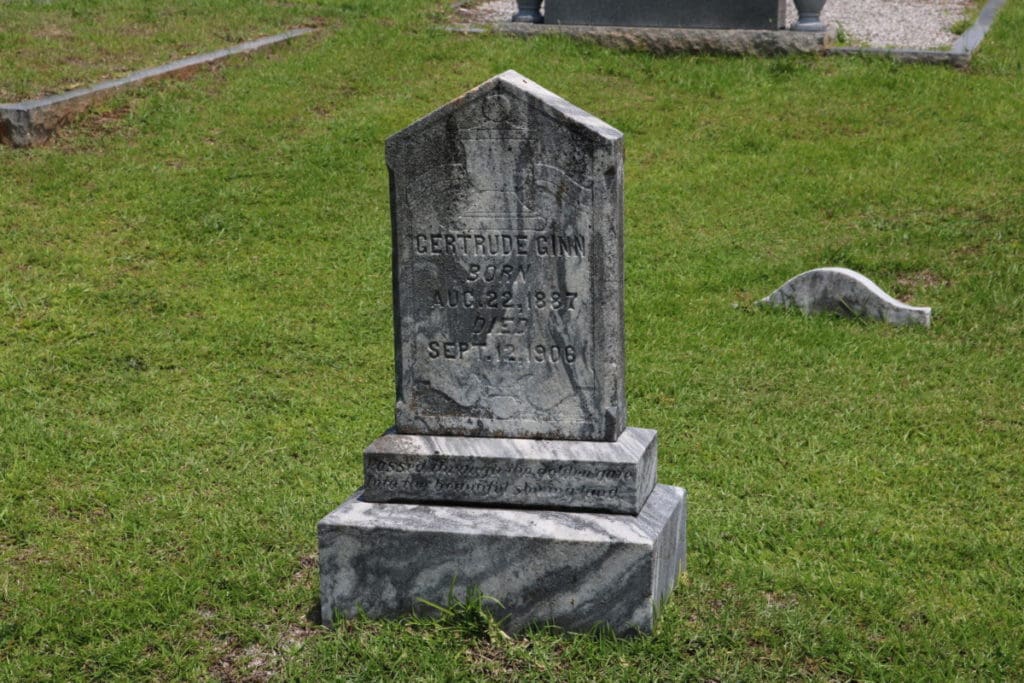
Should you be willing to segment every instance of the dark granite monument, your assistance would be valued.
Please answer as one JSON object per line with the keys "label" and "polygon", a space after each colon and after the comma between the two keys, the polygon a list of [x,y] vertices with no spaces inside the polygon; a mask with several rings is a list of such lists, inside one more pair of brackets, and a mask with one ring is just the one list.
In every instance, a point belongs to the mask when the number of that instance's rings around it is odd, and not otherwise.
{"label": "dark granite monument", "polygon": [[730,29],[782,29],[785,22],[785,0],[632,0],[625,2],[618,0],[545,0],[543,22],[550,24],[585,25],[631,27],[672,27]]}
{"label": "dark granite monument", "polygon": [[619,633],[651,630],[656,605],[667,597],[685,563],[686,492],[656,483],[657,435],[653,430],[627,428],[624,385],[622,133],[511,70],[497,76],[388,139],[386,154],[391,176],[395,348],[397,392],[395,427],[371,444],[364,453],[364,487],[318,524],[323,622],[363,612],[374,618],[431,610],[423,601],[443,604],[452,589],[461,598],[474,587],[501,603],[494,610],[510,632],[538,622],[581,631],[603,623]]}

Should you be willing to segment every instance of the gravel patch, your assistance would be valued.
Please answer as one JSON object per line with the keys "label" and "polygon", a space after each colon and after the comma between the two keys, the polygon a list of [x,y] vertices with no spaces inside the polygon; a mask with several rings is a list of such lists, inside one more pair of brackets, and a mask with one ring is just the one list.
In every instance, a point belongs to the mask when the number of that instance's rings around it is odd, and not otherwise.
{"label": "gravel patch", "polygon": [[[966,16],[970,0],[828,0],[822,13],[822,21],[840,30],[848,43],[863,46],[914,49],[949,49],[958,37],[948,29]],[[456,20],[462,23],[481,24],[508,21],[516,10],[516,0],[488,0],[470,7],[456,8]],[[787,25],[796,20],[797,12],[791,1],[787,7]]]}

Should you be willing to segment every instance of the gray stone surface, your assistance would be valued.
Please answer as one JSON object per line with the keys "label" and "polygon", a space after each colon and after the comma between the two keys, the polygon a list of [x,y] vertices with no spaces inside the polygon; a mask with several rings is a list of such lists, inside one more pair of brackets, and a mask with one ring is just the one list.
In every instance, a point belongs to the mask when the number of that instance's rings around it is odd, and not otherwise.
{"label": "gray stone surface", "polygon": [[247,42],[225,49],[177,60],[158,67],[138,71],[121,78],[105,81],[93,86],[80,88],[56,95],[14,103],[0,104],[0,141],[14,147],[26,147],[44,143],[66,121],[123,89],[161,78],[170,77],[185,78],[200,68],[220,62],[234,55],[252,52],[313,32],[311,28],[292,29],[284,33]]}
{"label": "gray stone surface", "polygon": [[544,0],[544,21],[548,24],[601,25],[608,26],[681,27],[724,29],[779,29],[784,26],[786,11],[785,0],[633,0],[626,2],[619,0]]}
{"label": "gray stone surface", "polygon": [[838,47],[830,47],[826,53],[830,55],[860,57],[869,56],[882,57],[898,62],[926,64],[947,65],[959,68],[965,68],[970,64],[971,53],[951,50],[928,50],[854,47],[840,46]]}
{"label": "gray stone surface", "polygon": [[858,272],[843,268],[820,268],[805,272],[789,280],[767,297],[759,301],[760,304],[782,307],[796,307],[807,314],[826,313],[873,318],[897,325],[914,324],[929,326],[931,321],[931,308],[909,306],[889,296],[872,281]]}
{"label": "gray stone surface", "polygon": [[502,603],[492,609],[507,632],[516,632],[533,623],[553,624],[570,631],[584,631],[603,623],[619,634],[651,631],[656,607],[668,597],[680,571],[685,570],[686,492],[680,488],[657,485],[639,516],[538,510],[481,509],[476,507],[369,503],[361,501],[358,493],[318,523],[322,616],[325,624],[331,624],[335,616],[354,617],[361,610],[371,618],[433,612],[421,599],[444,605],[453,586],[456,597],[464,600],[467,588],[477,588]]}
{"label": "gray stone surface", "polygon": [[388,139],[385,153],[391,177],[397,394],[396,429],[403,433],[615,441],[625,428],[622,234],[622,133],[511,70],[491,79]]}
{"label": "gray stone surface", "polygon": [[448,436],[405,435],[389,432],[376,440],[364,452],[364,500],[376,502],[434,502],[473,503],[500,506],[540,507],[638,514],[655,484],[657,455],[657,434],[654,430],[627,428],[616,442],[512,439]]}
{"label": "gray stone surface", "polygon": [[975,50],[980,46],[981,42],[994,22],[996,15],[1005,3],[1005,0],[988,0],[973,26],[963,33],[953,46],[950,51],[965,55],[969,59]]}
{"label": "gray stone surface", "polygon": [[322,616],[325,623],[361,612],[375,618],[435,611],[426,602],[442,604],[473,589],[498,600],[495,612],[510,633],[539,622],[579,632],[603,624],[620,634],[651,630],[656,606],[666,599],[686,561],[686,491],[656,484],[657,436],[653,430],[625,429],[622,234],[622,134],[514,72],[505,72],[391,137],[386,145],[391,184],[394,313],[397,387],[396,427],[370,445],[364,455],[365,487],[318,524]]}
{"label": "gray stone surface", "polygon": [[771,56],[787,54],[824,54],[835,41],[836,33],[833,27],[821,33],[772,30],[738,30],[636,27],[631,28],[564,25],[498,23],[486,30],[526,38],[540,35],[561,34],[614,49],[646,52],[659,55],[716,53],[742,55]]}

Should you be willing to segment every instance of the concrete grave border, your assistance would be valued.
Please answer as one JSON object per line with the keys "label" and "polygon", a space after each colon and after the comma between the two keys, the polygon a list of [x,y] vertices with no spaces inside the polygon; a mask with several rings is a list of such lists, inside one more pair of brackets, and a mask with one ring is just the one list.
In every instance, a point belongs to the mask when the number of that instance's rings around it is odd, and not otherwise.
{"label": "concrete grave border", "polygon": [[449,26],[446,30],[467,34],[494,33],[528,38],[539,35],[561,34],[616,49],[644,51],[656,54],[701,53],[767,56],[786,54],[814,54],[848,56],[881,56],[904,62],[946,64],[960,68],[967,67],[1006,0],[988,0],[974,24],[957,39],[949,50],[936,50],[835,46],[837,31],[833,26],[822,32],[808,32],[788,30],[748,30],[588,26],[497,22],[484,25]]}
{"label": "concrete grave border", "polygon": [[199,68],[219,63],[234,55],[250,53],[315,32],[315,28],[297,28],[280,34],[248,41],[235,46],[170,62],[164,65],[134,72],[124,77],[105,81],[95,85],[76,89],[55,95],[13,103],[0,104],[0,141],[13,147],[28,147],[42,143],[51,137],[56,130],[76,114],[86,111],[92,106],[120,91],[149,81],[172,76],[183,78],[189,77]]}
{"label": "concrete grave border", "polygon": [[897,61],[915,63],[945,64],[960,68],[966,68],[992,25],[998,12],[1007,0],[989,0],[984,7],[973,25],[959,37],[948,51],[890,48],[850,47],[835,47],[827,49],[827,55],[854,56],[860,55],[889,57]]}

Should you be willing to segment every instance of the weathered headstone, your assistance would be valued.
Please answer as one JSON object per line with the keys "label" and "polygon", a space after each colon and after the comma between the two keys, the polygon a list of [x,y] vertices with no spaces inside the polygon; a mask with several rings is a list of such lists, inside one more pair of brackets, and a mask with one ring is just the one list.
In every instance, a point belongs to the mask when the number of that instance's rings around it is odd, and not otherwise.
{"label": "weathered headstone", "polygon": [[497,76],[391,137],[386,145],[391,184],[397,424],[365,450],[364,488],[319,523],[322,614],[327,624],[337,615],[395,616],[426,609],[423,599],[438,604],[475,586],[498,600],[505,628],[513,631],[538,621],[576,630],[604,623],[619,633],[650,629],[656,604],[667,596],[685,562],[686,493],[682,489],[655,484],[657,440],[655,431],[625,427],[622,232],[622,136],[618,131],[512,71]]}
{"label": "weathered headstone", "polygon": [[616,440],[625,426],[622,269],[622,133],[526,80],[506,74],[440,109],[391,137],[386,145],[391,184],[395,286],[394,301],[398,387],[396,424],[398,432],[463,434],[468,436]]}
{"label": "weathered headstone", "polygon": [[931,308],[910,306],[888,295],[874,282],[862,274],[852,270],[843,268],[825,267],[804,272],[792,278],[757,303],[781,308],[796,307],[806,314],[831,313],[842,316],[853,316],[877,319],[895,325],[906,325],[915,324],[929,327],[931,322]]}

